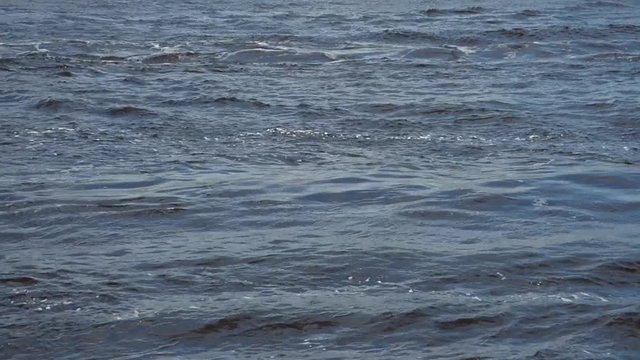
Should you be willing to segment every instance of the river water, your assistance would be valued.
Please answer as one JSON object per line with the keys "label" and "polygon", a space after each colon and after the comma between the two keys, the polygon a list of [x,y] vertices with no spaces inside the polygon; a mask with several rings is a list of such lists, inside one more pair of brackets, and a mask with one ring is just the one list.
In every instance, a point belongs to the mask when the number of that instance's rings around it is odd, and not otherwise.
{"label": "river water", "polygon": [[506,1],[219,0],[163,1],[24,1],[2,0],[0,8],[0,359],[113,359],[640,359],[640,2],[628,0]]}

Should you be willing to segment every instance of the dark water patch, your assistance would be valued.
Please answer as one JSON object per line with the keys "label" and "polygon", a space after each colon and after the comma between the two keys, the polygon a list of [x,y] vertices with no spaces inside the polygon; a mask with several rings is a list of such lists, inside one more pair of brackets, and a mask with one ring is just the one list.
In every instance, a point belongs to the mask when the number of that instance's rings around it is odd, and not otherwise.
{"label": "dark water patch", "polygon": [[232,227],[239,227],[247,229],[278,229],[299,228],[303,228],[308,227],[316,223],[315,221],[311,220],[267,220],[257,219],[243,218],[241,219],[234,219],[227,222]]}
{"label": "dark water patch", "polygon": [[623,262],[618,262],[606,264],[601,266],[600,269],[607,271],[620,272],[622,273],[637,274],[640,276],[640,261],[621,261]]}
{"label": "dark water patch", "polygon": [[94,209],[85,209],[85,211],[90,211],[107,212],[111,214],[116,214],[129,217],[146,216],[156,216],[171,215],[183,212],[188,209],[185,205],[176,198],[143,198],[131,199],[103,201],[96,204]]}
{"label": "dark water patch", "polygon": [[314,254],[308,253],[303,255],[301,254],[283,254],[272,253],[266,255],[244,256],[224,256],[220,255],[200,256],[195,256],[199,254],[193,254],[188,258],[176,258],[166,262],[159,262],[151,261],[135,265],[135,268],[142,271],[167,270],[187,270],[190,272],[195,269],[210,271],[211,270],[221,270],[225,268],[246,268],[254,266],[261,266],[267,269],[282,265],[284,260],[290,261],[292,263],[303,260],[310,262],[315,261],[318,257]]}
{"label": "dark water patch", "polygon": [[636,53],[616,52],[610,52],[608,53],[603,53],[578,57],[578,59],[588,63],[609,63],[613,62],[630,63],[635,63],[640,62],[640,54]]}
{"label": "dark water patch", "polygon": [[104,55],[106,56],[98,56],[98,59],[102,61],[102,62],[111,63],[119,63],[123,62],[127,60],[127,58],[122,56],[108,55]]}
{"label": "dark water patch", "polygon": [[144,78],[143,78],[139,76],[128,76],[122,79],[122,81],[123,83],[136,85],[144,85],[147,83]]}
{"label": "dark water patch", "polygon": [[586,1],[583,6],[588,7],[603,8],[609,7],[618,8],[627,7],[629,6],[628,2],[624,1]]}
{"label": "dark water patch", "polygon": [[485,127],[489,126],[502,127],[512,125],[522,119],[518,118],[520,117],[504,114],[500,111],[495,111],[495,114],[481,114],[483,115],[476,114],[469,116],[460,117],[453,120],[453,124],[456,125],[469,126],[473,125],[479,127]]}
{"label": "dark water patch", "polygon": [[617,107],[617,102],[614,100],[610,101],[594,102],[592,102],[582,105],[584,106],[591,109],[598,109],[596,110],[604,109],[608,109]]}
{"label": "dark water patch", "polygon": [[[366,104],[358,105],[358,110],[366,112],[377,113],[392,113],[400,110],[407,107],[406,105],[390,103],[374,103],[372,104]],[[403,118],[402,122],[407,122],[409,121]]]}
{"label": "dark water patch", "polygon": [[542,15],[542,12],[537,10],[526,9],[519,12],[518,15],[525,17],[537,17]]}
{"label": "dark water patch", "polygon": [[354,177],[342,177],[338,178],[334,178],[326,180],[321,180],[316,183],[325,184],[359,184],[372,182],[374,180],[366,179],[368,178]]}
{"label": "dark water patch", "polygon": [[616,330],[625,332],[627,336],[630,336],[636,338],[640,338],[640,312],[628,312],[619,314],[612,317],[612,319],[607,322],[606,325],[608,327]]}
{"label": "dark water patch", "polygon": [[30,286],[39,283],[37,279],[30,277],[23,276],[23,277],[0,278],[0,284],[2,284],[8,286]]}
{"label": "dark water patch", "polygon": [[399,212],[399,215],[413,219],[431,222],[474,222],[479,223],[487,220],[481,216],[464,211],[452,210],[424,209],[419,210],[403,210]]}
{"label": "dark water patch", "polygon": [[405,59],[424,60],[447,60],[451,61],[460,59],[464,54],[463,52],[457,49],[448,48],[444,47],[430,47],[426,48],[419,48],[401,52],[400,56]]}
{"label": "dark water patch", "polygon": [[271,106],[270,104],[257,100],[252,99],[246,100],[231,96],[226,97],[219,97],[213,100],[213,103],[223,105],[248,106],[258,108],[267,108]]}
{"label": "dark water patch", "polygon": [[121,106],[119,107],[114,107],[107,110],[108,114],[115,117],[142,117],[156,115],[153,111],[146,109],[138,107],[132,106]]}
{"label": "dark water patch", "polygon": [[217,256],[213,257],[209,257],[188,259],[177,259],[167,262],[156,263],[154,262],[147,262],[136,265],[136,269],[148,271],[149,270],[172,269],[180,269],[196,267],[209,268],[220,268],[245,263],[251,263],[252,259],[255,260],[254,258],[249,258],[244,260],[236,258],[223,256]]}
{"label": "dark water patch", "polygon": [[429,32],[424,32],[412,30],[400,29],[387,29],[379,33],[374,34],[373,37],[378,37],[384,41],[397,42],[429,42],[433,43],[437,42],[441,42],[445,39],[443,37],[437,34]]}
{"label": "dark water patch", "polygon": [[623,6],[594,6],[594,1],[537,2],[529,5],[496,0],[430,4],[418,1],[382,2],[236,1],[220,6],[204,0],[177,3],[142,0],[79,8],[74,1],[59,1],[48,13],[23,5],[0,8],[0,63],[1,85],[0,234],[0,314],[6,326],[0,326],[0,353],[6,358],[330,358],[335,359],[402,358],[633,358],[640,352],[637,331],[638,255],[636,250],[640,209],[635,176],[638,159],[638,8],[629,1],[606,0]]}
{"label": "dark water patch", "polygon": [[368,189],[366,190],[350,190],[334,192],[319,192],[303,196],[298,198],[299,201],[306,202],[333,203],[339,203],[353,205],[393,204],[411,202],[424,198],[420,196],[411,195],[389,189]]}
{"label": "dark water patch", "polygon": [[[640,132],[640,117],[633,118],[626,116],[621,117],[616,117],[612,120],[611,124],[616,127],[631,130],[633,131],[632,134],[636,135],[639,130]],[[616,104],[608,105],[610,103],[606,103],[602,105],[605,108],[614,107]],[[637,150],[636,146],[632,149]]]}
{"label": "dark water patch", "polygon": [[6,58],[0,57],[0,70],[9,72],[12,71],[12,66],[16,66],[20,63],[14,58]]}
{"label": "dark water patch", "polygon": [[558,176],[551,179],[555,180],[564,181],[576,184],[595,187],[617,189],[637,190],[639,188],[640,180],[640,175],[632,173],[603,173],[599,174],[573,174]]}
{"label": "dark water patch", "polygon": [[482,328],[482,331],[486,331],[486,328],[489,327],[501,326],[505,322],[503,316],[497,315],[499,316],[486,316],[464,317],[458,317],[454,319],[448,320],[439,320],[437,323],[438,328],[443,331],[455,331],[468,330],[471,328]]}
{"label": "dark water patch", "polygon": [[229,331],[237,329],[240,325],[246,322],[252,318],[247,315],[238,315],[236,316],[232,316],[218,320],[214,322],[205,325],[195,330],[190,334],[186,334],[178,337],[180,338],[189,337],[189,335],[196,336],[200,336],[217,333],[225,331]]}
{"label": "dark water patch", "polygon": [[526,36],[528,37],[531,36],[529,31],[526,29],[517,27],[515,28],[508,29],[504,29],[497,31],[493,32],[503,36],[511,38],[522,38]]}
{"label": "dark water patch", "polygon": [[57,73],[56,74],[57,76],[64,77],[73,77],[74,75],[71,71],[65,70]]}
{"label": "dark water patch", "polygon": [[288,322],[277,322],[260,325],[252,329],[245,331],[243,335],[247,336],[280,336],[285,335],[289,332],[300,333],[310,333],[318,331],[324,331],[324,330],[336,327],[339,323],[335,321],[326,320],[301,319]]}
{"label": "dark water patch", "polygon": [[367,326],[368,325],[373,333],[391,333],[400,331],[404,331],[409,328],[421,326],[434,315],[423,309],[415,309],[409,311],[396,313],[392,312],[387,312],[377,316],[375,316],[370,319],[366,320]]}
{"label": "dark water patch", "polygon": [[[164,183],[168,180],[158,177],[154,178],[140,180],[132,178],[120,181],[113,179],[93,179],[96,181],[89,182],[82,184],[74,184],[72,189],[81,191],[84,190],[97,190],[116,189],[120,190],[133,189],[143,189]],[[171,201],[168,199],[178,199],[173,197],[155,196],[148,197],[142,196],[137,197],[128,197],[113,199],[105,199],[100,203],[107,206],[122,203],[132,202],[161,201]]]}
{"label": "dark water patch", "polygon": [[269,49],[247,49],[237,51],[224,55],[221,59],[227,62],[238,63],[258,63],[271,64],[276,63],[320,64],[329,62],[335,60],[323,52],[316,52],[312,51],[308,52],[300,52],[293,50]]}
{"label": "dark water patch", "polygon": [[123,216],[132,217],[149,217],[168,216],[176,214],[181,213],[187,210],[185,207],[173,206],[170,207],[158,208],[145,209],[135,210],[122,211],[118,213]]}
{"label": "dark water patch", "polygon": [[[98,219],[102,217],[105,221],[113,217],[123,217],[127,218],[169,216],[185,212],[191,208],[177,199],[146,199],[145,201],[127,202],[116,202],[88,200],[71,202],[58,200],[36,201],[24,204],[11,210],[11,215],[14,221],[19,221],[26,225],[31,224],[34,214],[42,224],[49,223],[56,223],[60,225],[73,227],[72,217],[81,215],[87,219],[93,218]],[[64,231],[49,234],[63,234]]]}
{"label": "dark water patch", "polygon": [[240,198],[249,197],[255,195],[259,195],[267,193],[265,189],[258,187],[250,187],[242,188],[244,187],[239,187],[234,189],[213,189],[204,193],[203,196],[210,198]]}
{"label": "dark water patch", "polygon": [[423,15],[430,16],[435,16],[458,15],[475,15],[482,14],[488,10],[484,8],[479,6],[472,6],[467,8],[457,9],[445,9],[431,8],[421,12]]}
{"label": "dark water patch", "polygon": [[476,193],[474,194],[468,194],[458,199],[454,200],[455,207],[461,209],[472,211],[496,211],[500,212],[504,211],[511,212],[516,211],[521,208],[532,205],[529,199],[520,199],[514,195],[510,196],[492,193]]}
{"label": "dark water patch", "polygon": [[239,337],[257,337],[261,342],[271,338],[282,336],[298,336],[307,335],[332,329],[339,325],[338,321],[318,319],[315,317],[277,320],[279,319],[242,314],[225,317],[207,324],[201,327],[185,333],[172,336],[171,339],[186,341],[203,340],[210,337],[230,336]]}
{"label": "dark water patch", "polygon": [[[500,266],[506,277],[522,277],[540,285],[564,288],[568,287],[585,289],[592,286],[601,290],[594,290],[599,292],[603,289],[620,288],[618,289],[631,288],[640,284],[640,265],[637,261],[618,260],[602,263],[594,256],[576,255],[568,255],[542,259],[523,259],[510,266]],[[600,296],[589,296],[596,301],[605,303],[609,301]],[[499,261],[497,257],[493,262]]]}
{"label": "dark water patch", "polygon": [[485,33],[485,36],[492,38],[499,37],[508,38],[516,40],[520,40],[525,39],[529,41],[535,40],[540,41],[557,40],[561,39],[566,40],[589,39],[605,39],[612,34],[610,28],[596,27],[578,27],[565,25],[561,26],[556,26],[538,27],[522,27],[504,28],[500,30],[491,30]]}
{"label": "dark water patch", "polygon": [[142,59],[142,62],[146,64],[174,64],[193,60],[199,55],[195,53],[187,52],[185,53],[171,53],[165,54],[151,55]]}
{"label": "dark water patch", "polygon": [[628,24],[609,24],[608,27],[611,30],[616,33],[635,34],[640,34],[640,25]]}
{"label": "dark water patch", "polygon": [[64,100],[55,99],[51,98],[47,98],[39,101],[35,104],[35,108],[40,109],[48,110],[52,111],[56,111],[64,109],[68,103]]}
{"label": "dark water patch", "polygon": [[602,264],[590,270],[590,273],[592,273],[599,278],[603,279],[609,285],[633,287],[640,285],[640,261],[615,261]]}

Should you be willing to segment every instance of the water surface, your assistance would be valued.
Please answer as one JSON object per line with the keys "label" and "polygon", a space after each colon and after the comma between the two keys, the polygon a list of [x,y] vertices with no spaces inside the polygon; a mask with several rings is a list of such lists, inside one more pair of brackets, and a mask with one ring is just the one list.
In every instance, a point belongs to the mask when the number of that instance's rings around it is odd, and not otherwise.
{"label": "water surface", "polygon": [[4,1],[0,7],[0,323],[0,357],[11,359],[53,358],[76,359],[265,359],[273,357],[323,359],[634,359],[640,357],[640,190],[640,21],[638,1],[326,1],[83,1],[61,0],[54,5],[44,1]]}

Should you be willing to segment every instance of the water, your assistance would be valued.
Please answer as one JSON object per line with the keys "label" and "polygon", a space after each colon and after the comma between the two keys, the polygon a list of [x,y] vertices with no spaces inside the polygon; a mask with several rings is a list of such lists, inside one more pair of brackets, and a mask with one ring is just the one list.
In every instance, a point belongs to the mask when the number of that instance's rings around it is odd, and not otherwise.
{"label": "water", "polygon": [[53,358],[63,359],[266,359],[270,358],[351,359],[636,359],[640,357],[640,168],[640,2],[627,0],[595,1],[299,1],[265,0],[164,2],[160,1],[3,1],[0,9],[0,358],[12,359]]}

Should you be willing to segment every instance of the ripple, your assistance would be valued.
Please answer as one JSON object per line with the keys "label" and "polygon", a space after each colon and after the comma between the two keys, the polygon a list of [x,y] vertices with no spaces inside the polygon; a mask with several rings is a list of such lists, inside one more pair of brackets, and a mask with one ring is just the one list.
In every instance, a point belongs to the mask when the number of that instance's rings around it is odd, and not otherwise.
{"label": "ripple", "polygon": [[638,349],[638,221],[640,217],[638,123],[638,9],[625,0],[548,2],[514,4],[499,0],[461,3],[390,2],[236,1],[219,6],[203,0],[184,3],[143,1],[81,7],[64,0],[46,13],[21,4],[0,7],[1,146],[0,174],[0,353],[7,358],[85,358],[103,354],[118,358],[453,358],[636,358]]}

